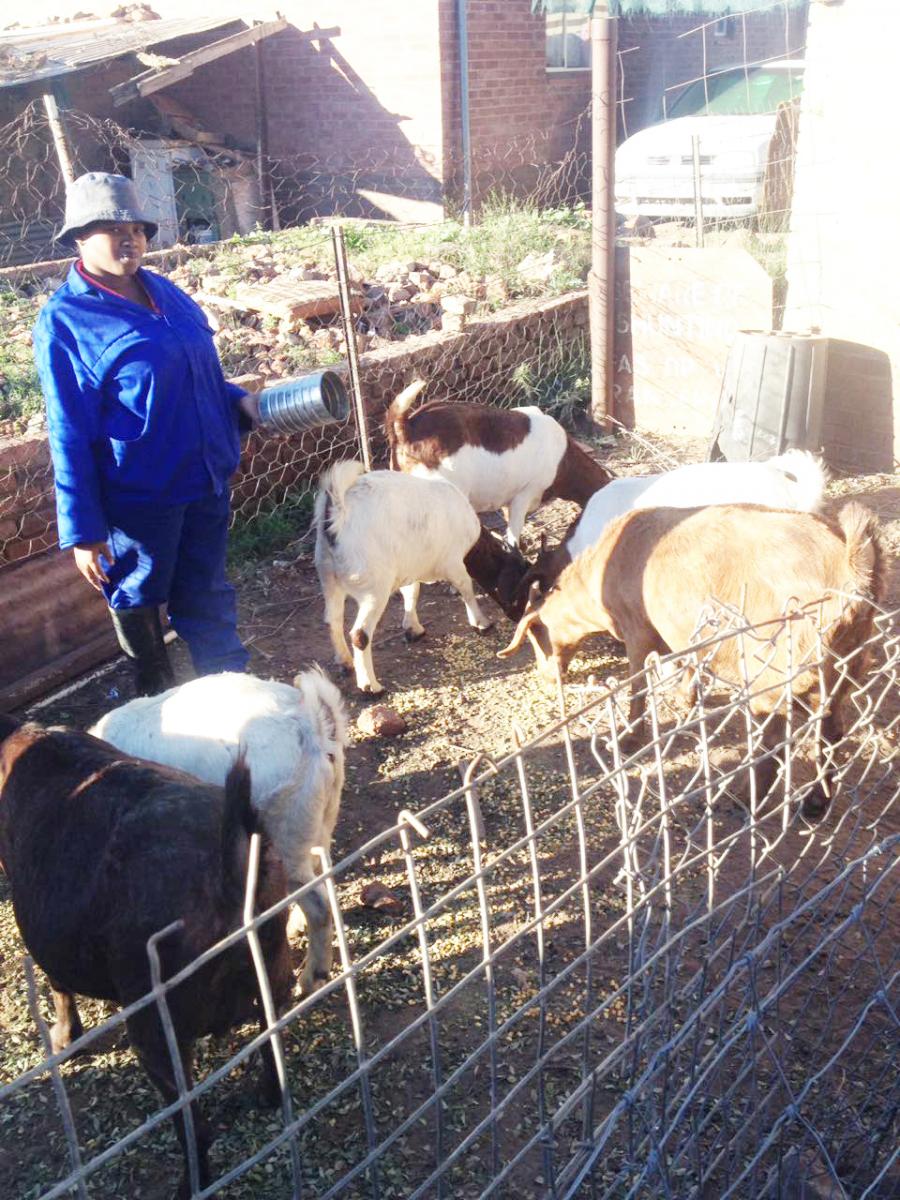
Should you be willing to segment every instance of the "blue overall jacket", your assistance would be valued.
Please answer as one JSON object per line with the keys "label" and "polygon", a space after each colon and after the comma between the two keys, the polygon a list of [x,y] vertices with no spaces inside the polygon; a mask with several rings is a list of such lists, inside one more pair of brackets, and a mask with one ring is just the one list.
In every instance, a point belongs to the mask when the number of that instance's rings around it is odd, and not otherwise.
{"label": "blue overall jacket", "polygon": [[138,275],[154,306],[154,311],[121,297],[84,277],[74,264],[67,279],[43,307],[33,333],[35,359],[46,402],[50,449],[54,470],[60,546],[108,540],[106,509],[124,503],[176,505],[223,493],[239,461],[240,388],[225,380],[207,321],[200,307],[175,285],[142,267]]}

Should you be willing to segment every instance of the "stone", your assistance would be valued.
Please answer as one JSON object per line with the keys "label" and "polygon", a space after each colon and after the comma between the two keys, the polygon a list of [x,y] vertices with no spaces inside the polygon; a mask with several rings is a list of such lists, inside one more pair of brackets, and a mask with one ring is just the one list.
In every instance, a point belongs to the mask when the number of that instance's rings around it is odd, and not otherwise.
{"label": "stone", "polygon": [[406,732],[408,728],[407,722],[403,716],[387,705],[373,705],[363,710],[357,720],[357,727],[361,732],[378,737],[394,737],[399,736]]}
{"label": "stone", "polygon": [[622,226],[618,232],[620,236],[626,237],[655,238],[655,229],[652,220],[646,216],[638,215],[630,221],[626,221]]}
{"label": "stone", "polygon": [[555,253],[552,249],[542,255],[530,254],[520,261],[516,268],[516,272],[523,281],[535,284],[543,284],[547,282],[559,266]]}
{"label": "stone", "polygon": [[377,879],[361,887],[360,899],[363,906],[392,915],[402,915],[405,907],[402,900]]}
{"label": "stone", "polygon": [[442,302],[442,306],[444,313],[456,316],[467,316],[472,314],[476,308],[476,301],[469,297],[455,294],[443,297]]}

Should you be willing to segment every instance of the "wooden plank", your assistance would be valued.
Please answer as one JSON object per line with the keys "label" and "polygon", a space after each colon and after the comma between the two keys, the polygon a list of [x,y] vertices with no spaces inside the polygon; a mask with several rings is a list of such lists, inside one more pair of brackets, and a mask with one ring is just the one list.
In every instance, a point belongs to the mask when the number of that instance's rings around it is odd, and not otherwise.
{"label": "wooden plank", "polygon": [[117,656],[119,650],[103,597],[88,586],[76,569],[70,553],[52,549],[0,570],[0,627],[4,632],[4,644],[11,649],[0,661],[0,708],[8,709],[22,705],[96,665]]}
{"label": "wooden plank", "polygon": [[[174,65],[160,69],[151,69],[109,89],[115,107],[152,93],[192,74],[198,67],[251,45],[263,38],[271,36],[289,27],[289,22],[282,17],[271,21],[264,22],[186,54]],[[297,31],[299,38],[310,41],[330,39],[340,34],[340,27],[331,27],[326,29],[307,31]]]}

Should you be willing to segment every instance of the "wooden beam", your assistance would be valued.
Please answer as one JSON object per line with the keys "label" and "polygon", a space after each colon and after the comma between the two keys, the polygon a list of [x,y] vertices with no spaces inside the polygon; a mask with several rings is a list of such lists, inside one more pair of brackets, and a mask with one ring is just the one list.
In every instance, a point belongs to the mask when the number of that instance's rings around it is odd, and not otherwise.
{"label": "wooden beam", "polygon": [[[260,23],[238,33],[211,43],[185,55],[176,64],[160,69],[151,69],[109,89],[114,104],[118,106],[161,89],[189,76],[199,67],[273,35],[289,27],[289,22],[282,17],[274,20]],[[300,38],[309,41],[332,38],[340,34],[340,27],[297,32]]]}
{"label": "wooden beam", "polygon": [[62,175],[67,184],[73,182],[75,175],[70,152],[62,119],[59,112],[55,96],[49,92],[43,94],[43,100]]}

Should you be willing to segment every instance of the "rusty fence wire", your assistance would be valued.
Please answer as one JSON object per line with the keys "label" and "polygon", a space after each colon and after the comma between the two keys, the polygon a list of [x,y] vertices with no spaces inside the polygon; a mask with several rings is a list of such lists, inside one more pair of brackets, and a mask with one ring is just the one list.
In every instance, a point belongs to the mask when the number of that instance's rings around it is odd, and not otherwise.
{"label": "rusty fence wire", "polygon": [[[689,655],[701,685],[686,708],[672,659],[651,663],[631,684],[645,693],[649,720],[646,740],[635,746],[626,718],[628,684],[597,680],[559,686],[560,718],[528,742],[512,719],[505,753],[468,762],[458,789],[371,838],[334,866],[321,856],[339,951],[335,974],[319,991],[236,1035],[225,1052],[202,1052],[193,1091],[162,1109],[145,1089],[137,1106],[116,1099],[134,1063],[114,1067],[102,1055],[126,1015],[116,1014],[49,1059],[31,1038],[20,1074],[0,1088],[4,1195],[37,1198],[157,1194],[180,1170],[168,1116],[198,1099],[214,1121],[213,1182],[192,1196],[422,1199],[426,1197],[772,1197],[822,1195],[885,1200],[898,1189],[898,990],[900,626],[897,613],[881,612],[868,648],[873,664],[849,699],[844,736],[833,752],[833,799],[819,821],[804,818],[803,801],[817,781],[818,716],[796,709],[774,744],[748,706],[755,678],[746,655],[746,685],[729,693],[704,670],[716,638]],[[281,1112],[247,1114],[246,1062],[267,1038],[277,1039],[283,1080]],[[358,904],[360,889],[375,873],[393,895],[394,907],[367,921]],[[157,1004],[179,979],[259,926],[263,913],[138,1003]],[[29,968],[27,996],[46,1045],[42,995]],[[760,794],[755,774],[771,754],[777,770],[771,792]],[[748,640],[753,632],[738,626],[717,635]],[[787,702],[800,670],[783,681]]]}

